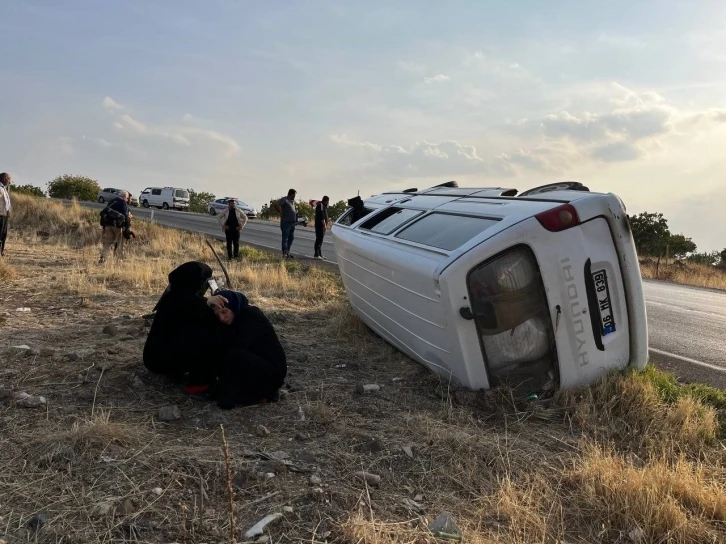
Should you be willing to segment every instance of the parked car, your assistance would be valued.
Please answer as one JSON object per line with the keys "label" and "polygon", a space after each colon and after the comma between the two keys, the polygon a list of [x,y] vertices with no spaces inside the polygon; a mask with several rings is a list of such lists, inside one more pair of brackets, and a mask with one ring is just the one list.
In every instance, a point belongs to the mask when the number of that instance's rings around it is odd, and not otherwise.
{"label": "parked car", "polygon": [[[109,202],[118,196],[122,189],[112,188],[104,188],[99,192],[98,197],[98,202],[101,203]],[[124,190],[131,195],[131,205],[137,207],[139,206],[139,201],[136,197],[135,198],[131,192],[132,191]]]}
{"label": "parked car", "polygon": [[165,209],[176,209],[186,211],[189,209],[190,195],[187,189],[171,187],[150,187],[143,190],[140,195],[139,199],[142,205],[146,208],[155,207]]}
{"label": "parked car", "polygon": [[453,182],[422,191],[390,192],[364,200],[357,197],[349,201],[351,208],[338,219],[332,229],[337,260],[347,295],[355,313],[382,338],[446,379],[472,389],[486,389],[507,383],[515,387],[518,393],[543,395],[555,390],[593,382],[607,372],[628,367],[643,369],[649,355],[645,305],[637,256],[624,205],[618,196],[591,192],[576,181],[540,187],[516,196],[516,188],[460,188]]}
{"label": "parked car", "polygon": [[236,205],[246,214],[248,218],[253,219],[257,217],[257,210],[253,207],[234,197],[223,197],[225,198],[220,198],[213,201],[208,204],[208,208],[210,215],[216,215],[228,207],[229,200],[236,200]]}

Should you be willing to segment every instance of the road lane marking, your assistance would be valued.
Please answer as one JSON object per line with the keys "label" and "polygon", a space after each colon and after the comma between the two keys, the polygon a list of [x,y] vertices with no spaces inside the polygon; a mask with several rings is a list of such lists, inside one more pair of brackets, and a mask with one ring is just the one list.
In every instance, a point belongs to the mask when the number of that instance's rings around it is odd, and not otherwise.
{"label": "road lane marking", "polygon": [[682,356],[665,351],[654,348],[649,348],[649,352],[668,357],[695,365],[700,366],[713,370],[722,372],[726,372],[726,368],[690,358]]}

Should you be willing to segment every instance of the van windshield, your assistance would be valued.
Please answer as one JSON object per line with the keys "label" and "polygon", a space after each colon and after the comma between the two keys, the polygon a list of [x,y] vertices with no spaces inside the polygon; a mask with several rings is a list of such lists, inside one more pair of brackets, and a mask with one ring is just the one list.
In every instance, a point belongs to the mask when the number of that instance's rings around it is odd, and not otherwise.
{"label": "van windshield", "polygon": [[186,190],[177,189],[174,194],[175,197],[180,198],[189,198],[189,192]]}

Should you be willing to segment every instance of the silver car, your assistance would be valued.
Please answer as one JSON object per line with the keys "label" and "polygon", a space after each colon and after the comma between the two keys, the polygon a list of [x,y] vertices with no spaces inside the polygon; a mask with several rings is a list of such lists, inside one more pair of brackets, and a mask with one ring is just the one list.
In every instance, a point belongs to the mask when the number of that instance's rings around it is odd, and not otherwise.
{"label": "silver car", "polygon": [[248,205],[242,201],[233,197],[223,197],[215,200],[209,203],[208,208],[210,215],[216,216],[215,215],[228,208],[228,202],[231,200],[236,200],[236,206],[246,214],[248,218],[253,219],[257,217],[257,210],[253,207]]}
{"label": "silver car", "polygon": [[[118,197],[122,189],[112,188],[104,188],[99,192],[98,197],[98,202],[103,204],[104,203],[109,202]],[[123,190],[131,195],[131,200],[130,204],[138,208],[139,204],[138,198],[134,196],[129,190]]]}

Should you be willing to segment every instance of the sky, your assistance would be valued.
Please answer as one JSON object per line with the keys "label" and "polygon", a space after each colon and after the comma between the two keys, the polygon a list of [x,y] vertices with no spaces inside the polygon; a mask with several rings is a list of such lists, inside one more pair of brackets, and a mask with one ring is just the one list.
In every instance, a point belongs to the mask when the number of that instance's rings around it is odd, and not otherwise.
{"label": "sky", "polygon": [[293,187],[303,201],[328,195],[335,201],[391,189],[422,188],[453,179],[463,186],[527,188],[563,180],[578,180],[594,191],[618,193],[630,213],[663,212],[673,230],[693,238],[702,252],[726,248],[726,181],[726,3],[708,0],[590,0],[432,1],[218,0],[1,0],[0,5],[0,82],[0,171],[10,172],[16,183],[42,186],[61,173],[90,176],[102,185],[139,191],[148,186],[171,185],[239,198],[258,207]]}

